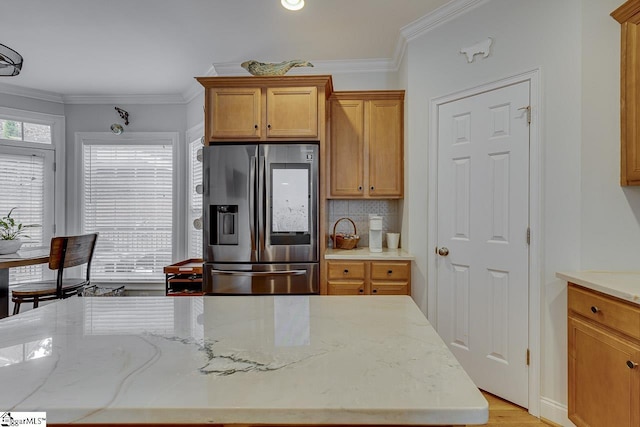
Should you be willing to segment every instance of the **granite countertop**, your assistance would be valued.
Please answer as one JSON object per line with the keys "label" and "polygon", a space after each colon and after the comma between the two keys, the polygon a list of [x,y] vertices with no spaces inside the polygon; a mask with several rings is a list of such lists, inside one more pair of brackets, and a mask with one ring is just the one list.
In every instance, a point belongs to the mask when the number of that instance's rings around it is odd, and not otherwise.
{"label": "granite countertop", "polygon": [[576,272],[557,272],[556,276],[569,282],[615,297],[640,305],[640,272],[597,271],[580,271]]}
{"label": "granite countertop", "polygon": [[325,253],[324,259],[329,260],[386,260],[390,261],[401,260],[415,260],[415,257],[402,249],[395,249],[383,248],[383,252],[370,252],[368,247],[361,248],[357,248],[348,250],[346,249],[336,249],[328,248]]}
{"label": "granite countertop", "polygon": [[47,423],[263,423],[286,424],[484,424],[488,416],[487,402],[409,296],[242,296],[202,297],[73,297],[0,320],[0,401],[4,411],[47,411]]}

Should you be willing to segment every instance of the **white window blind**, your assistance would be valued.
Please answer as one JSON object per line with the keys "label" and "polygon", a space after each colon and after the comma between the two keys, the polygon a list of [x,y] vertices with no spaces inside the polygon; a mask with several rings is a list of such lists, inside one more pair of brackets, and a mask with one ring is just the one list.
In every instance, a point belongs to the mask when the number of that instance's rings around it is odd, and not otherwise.
{"label": "white window blind", "polygon": [[[30,238],[22,238],[24,242],[23,247],[32,247],[49,245],[43,242],[43,231],[45,204],[44,184],[45,162],[44,157],[33,154],[13,154],[5,152],[0,152],[0,181],[1,185],[0,198],[0,216],[5,217],[12,208],[16,207],[11,216],[18,222],[24,224],[39,224],[39,227],[29,228],[26,233]],[[43,265],[37,265],[10,269],[10,280],[12,284],[21,283],[29,281],[42,280],[43,270]]]}
{"label": "white window blind", "polygon": [[200,139],[189,143],[189,154],[188,158],[189,166],[189,185],[188,189],[189,199],[189,213],[187,226],[188,228],[188,250],[189,258],[202,258],[203,242],[203,232],[202,228],[197,229],[194,222],[199,221],[202,225],[203,207],[203,201],[202,192],[197,191],[198,186],[202,187],[203,182],[202,157],[202,153],[203,147]]}
{"label": "white window blind", "polygon": [[113,143],[85,142],[83,149],[83,228],[85,232],[100,232],[91,271],[92,280],[98,282],[147,282],[164,280],[163,268],[172,262],[172,174],[172,146],[159,144]]}

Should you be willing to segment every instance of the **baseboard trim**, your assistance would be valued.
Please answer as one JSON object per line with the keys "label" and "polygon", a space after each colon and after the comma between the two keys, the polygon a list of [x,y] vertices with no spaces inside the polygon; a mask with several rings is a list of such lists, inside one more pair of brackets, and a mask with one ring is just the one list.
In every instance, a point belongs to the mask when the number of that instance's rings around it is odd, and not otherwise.
{"label": "baseboard trim", "polygon": [[541,397],[540,402],[540,418],[545,423],[555,427],[576,427],[568,418],[568,410],[567,406],[548,398]]}

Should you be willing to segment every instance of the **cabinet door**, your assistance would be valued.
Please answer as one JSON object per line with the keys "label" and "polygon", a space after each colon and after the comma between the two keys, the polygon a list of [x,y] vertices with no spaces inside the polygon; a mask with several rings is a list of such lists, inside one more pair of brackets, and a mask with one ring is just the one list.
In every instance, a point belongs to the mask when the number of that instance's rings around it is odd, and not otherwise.
{"label": "cabinet door", "polygon": [[367,105],[365,124],[365,139],[368,143],[368,187],[369,197],[403,197],[403,191],[403,104],[403,100],[370,100]]}
{"label": "cabinet door", "polygon": [[347,197],[358,198],[363,196],[364,184],[364,100],[335,100],[331,102],[330,125],[330,197]]}
{"label": "cabinet door", "polygon": [[317,87],[286,87],[282,88],[267,88],[267,138],[275,139],[280,138],[318,138],[318,106]]}
{"label": "cabinet door", "polygon": [[359,281],[351,281],[330,280],[328,283],[328,295],[365,295],[365,283],[363,280]]}
{"label": "cabinet door", "polygon": [[577,426],[628,427],[640,425],[640,369],[634,364],[640,361],[640,347],[619,338],[604,330],[569,316],[569,417]]}
{"label": "cabinet door", "polygon": [[208,98],[209,134],[209,140],[260,139],[262,135],[261,108],[261,88],[213,88],[208,91]]}

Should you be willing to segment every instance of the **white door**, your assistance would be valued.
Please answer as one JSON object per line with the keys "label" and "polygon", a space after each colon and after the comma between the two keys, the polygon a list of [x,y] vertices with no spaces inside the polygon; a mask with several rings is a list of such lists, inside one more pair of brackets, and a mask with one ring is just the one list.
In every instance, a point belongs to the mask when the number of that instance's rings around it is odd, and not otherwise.
{"label": "white door", "polygon": [[528,114],[530,83],[522,82],[440,105],[438,111],[437,237],[437,330],[478,387],[524,407],[528,407],[528,375],[527,358],[528,336],[528,278],[529,256],[528,236],[529,212],[529,131]]}

